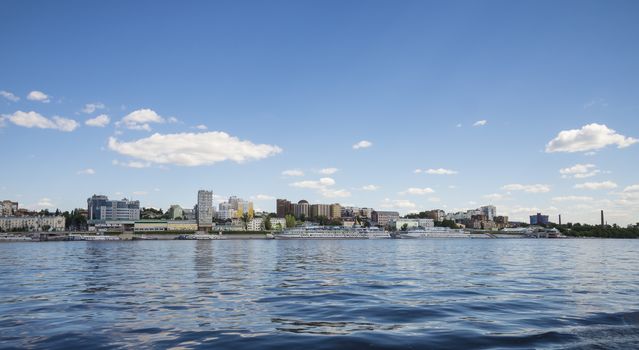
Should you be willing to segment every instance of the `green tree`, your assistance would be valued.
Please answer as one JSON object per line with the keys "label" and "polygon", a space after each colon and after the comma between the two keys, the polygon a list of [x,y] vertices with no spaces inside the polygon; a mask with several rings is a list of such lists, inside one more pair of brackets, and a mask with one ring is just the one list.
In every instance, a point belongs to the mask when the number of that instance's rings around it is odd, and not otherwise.
{"label": "green tree", "polygon": [[243,223],[244,229],[246,230],[248,226],[249,218],[249,217],[248,213],[244,213],[241,218],[241,220]]}
{"label": "green tree", "polygon": [[290,214],[289,214],[285,216],[286,223],[286,227],[289,228],[295,227],[296,225],[296,220],[294,216]]}
{"label": "green tree", "polygon": [[409,224],[405,223],[401,226],[401,231],[407,231],[408,227],[408,225]]}
{"label": "green tree", "polygon": [[266,216],[263,223],[264,225],[264,229],[268,231],[272,230],[272,226],[270,218],[270,216]]}

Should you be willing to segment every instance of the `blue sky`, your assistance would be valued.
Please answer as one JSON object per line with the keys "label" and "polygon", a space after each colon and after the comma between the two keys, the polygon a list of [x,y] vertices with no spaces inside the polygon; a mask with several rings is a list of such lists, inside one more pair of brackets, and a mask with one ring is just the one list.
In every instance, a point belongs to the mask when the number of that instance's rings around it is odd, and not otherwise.
{"label": "blue sky", "polygon": [[[216,195],[253,198],[258,209],[273,210],[275,197],[410,211],[437,208],[452,211],[493,203],[500,213],[521,220],[538,211],[563,215],[564,221],[597,222],[599,209],[605,209],[609,221],[623,224],[639,222],[639,80],[639,4],[635,1],[401,1],[354,1],[80,2],[2,1],[0,7],[0,159],[5,169],[0,186],[0,199],[13,199],[30,208],[82,208],[93,193],[138,198],[144,206],[194,205],[198,188],[212,189]],[[370,141],[370,147],[352,148],[360,141]],[[288,170],[297,170],[298,176],[283,175]]]}

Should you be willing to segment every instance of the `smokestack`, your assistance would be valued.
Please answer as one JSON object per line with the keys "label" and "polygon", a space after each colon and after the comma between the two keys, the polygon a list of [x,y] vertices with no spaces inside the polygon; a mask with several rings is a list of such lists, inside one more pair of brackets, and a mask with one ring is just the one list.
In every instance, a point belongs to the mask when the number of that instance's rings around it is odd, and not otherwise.
{"label": "smokestack", "polygon": [[601,226],[603,227],[605,225],[604,222],[604,212],[605,211],[601,210]]}
{"label": "smokestack", "polygon": [[561,225],[561,214],[559,214],[558,219],[558,224]]}

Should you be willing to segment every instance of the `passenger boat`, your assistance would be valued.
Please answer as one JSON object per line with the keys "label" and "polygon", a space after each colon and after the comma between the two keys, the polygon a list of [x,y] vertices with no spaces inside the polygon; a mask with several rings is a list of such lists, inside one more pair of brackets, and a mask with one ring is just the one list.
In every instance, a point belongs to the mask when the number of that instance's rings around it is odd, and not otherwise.
{"label": "passenger boat", "polygon": [[316,226],[309,227],[302,227],[289,229],[274,235],[276,239],[384,239],[391,238],[390,233],[378,228],[356,228],[338,227]]}
{"label": "passenger boat", "polygon": [[427,228],[413,229],[405,231],[398,231],[393,234],[393,238],[408,239],[438,238],[488,238],[488,236],[480,234],[478,235],[472,235],[466,232],[462,229],[451,229],[447,227],[425,227]]}

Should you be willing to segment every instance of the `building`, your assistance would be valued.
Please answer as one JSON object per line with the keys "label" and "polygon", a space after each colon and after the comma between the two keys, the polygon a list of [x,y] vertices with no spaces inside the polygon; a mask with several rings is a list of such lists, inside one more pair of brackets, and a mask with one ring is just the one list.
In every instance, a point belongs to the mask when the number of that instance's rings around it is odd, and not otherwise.
{"label": "building", "polygon": [[181,206],[179,205],[171,205],[167,212],[169,219],[170,219],[174,220],[180,218],[181,220],[184,216],[184,212]]}
{"label": "building", "polygon": [[310,206],[310,213],[312,218],[317,218],[322,216],[328,218],[330,217],[331,213],[331,205],[325,204],[314,204]]}
{"label": "building", "polygon": [[284,218],[286,215],[293,214],[291,202],[285,199],[277,199],[276,202],[276,211],[277,217],[282,218]]}
{"label": "building", "polygon": [[341,205],[337,203],[335,203],[330,205],[330,213],[329,218],[332,219],[340,219],[341,217]]}
{"label": "building", "polygon": [[109,200],[107,196],[103,195],[94,195],[87,199],[88,222],[111,220],[140,220],[140,205],[139,201],[127,200],[126,198],[121,200]]}
{"label": "building", "polygon": [[18,202],[14,202],[10,200],[3,200],[0,204],[0,217],[3,217],[16,216],[17,212],[18,212]]}
{"label": "building", "polygon": [[198,193],[197,203],[196,218],[199,230],[207,230],[212,228],[213,224],[214,209],[213,208],[213,192],[205,190],[199,190]]}
{"label": "building", "polygon": [[372,211],[371,216],[371,220],[376,223],[376,225],[384,227],[386,226],[392,221],[399,219],[399,214],[398,212],[390,211]]}
{"label": "building", "polygon": [[430,227],[434,227],[434,220],[429,218],[419,219],[414,219],[398,218],[389,222],[389,227],[393,227],[397,230],[401,230],[406,224],[406,229],[426,228]]}
{"label": "building", "polygon": [[502,229],[508,227],[509,223],[508,218],[508,216],[496,216],[494,219],[495,225],[496,223],[497,228]]}
{"label": "building", "polygon": [[357,216],[359,216],[360,210],[360,208],[351,206],[343,206],[341,209],[341,217],[344,218],[353,218]]}
{"label": "building", "polygon": [[291,204],[292,208],[293,214],[297,219],[304,218],[309,218],[310,216],[310,206],[307,200],[301,200],[296,204]]}
{"label": "building", "polygon": [[0,217],[0,230],[7,232],[10,231],[23,231],[27,232],[48,231],[65,231],[66,218],[62,216],[31,216],[29,217]]}
{"label": "building", "polygon": [[196,219],[196,212],[195,208],[193,209],[185,209],[187,208],[183,209],[183,218],[186,220],[190,220],[195,221]]}
{"label": "building", "polygon": [[284,218],[270,218],[272,230],[282,230],[286,228],[286,219]]}
{"label": "building", "polygon": [[493,221],[495,216],[496,216],[496,207],[492,205],[487,205],[489,206],[483,206],[479,208],[479,209],[483,215],[485,215],[487,220],[489,221]]}
{"label": "building", "polygon": [[359,211],[359,216],[369,219],[372,219],[372,214],[374,211],[374,209],[370,208],[361,208]]}
{"label": "building", "polygon": [[134,222],[133,231],[137,233],[140,232],[150,232],[148,233],[157,232],[194,232],[198,230],[198,226],[196,221],[179,220],[139,220]]}
{"label": "building", "polygon": [[537,215],[531,215],[530,218],[530,225],[548,225],[549,221],[549,216],[547,215],[543,215],[540,213],[535,214]]}

